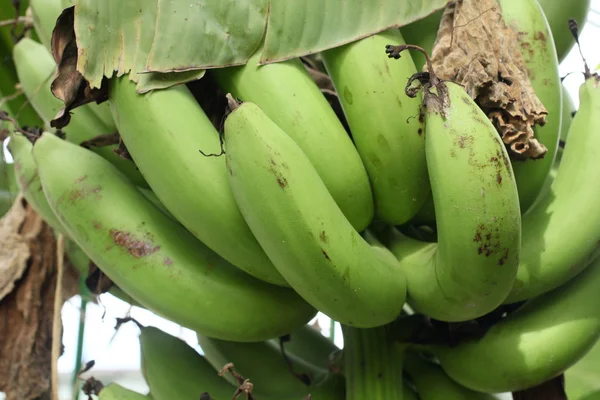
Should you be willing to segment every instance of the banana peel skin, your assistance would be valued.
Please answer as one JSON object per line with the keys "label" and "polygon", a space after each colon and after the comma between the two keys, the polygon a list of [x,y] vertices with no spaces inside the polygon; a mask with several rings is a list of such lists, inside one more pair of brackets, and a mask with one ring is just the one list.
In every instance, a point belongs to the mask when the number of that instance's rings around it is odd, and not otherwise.
{"label": "banana peel skin", "polygon": [[150,400],[152,397],[149,395],[144,395],[134,391],[126,388],[122,386],[117,383],[111,383],[103,388],[100,392],[98,396],[98,400]]}
{"label": "banana peel skin", "polygon": [[[506,149],[491,122],[460,85],[450,82],[440,82],[432,72],[431,82],[425,83],[423,111],[426,129],[426,156],[436,214],[438,243],[427,243],[408,238],[391,226],[377,233],[379,238],[397,257],[407,278],[409,304],[418,312],[439,320],[453,322],[469,320],[487,314],[502,303],[513,286],[520,257],[521,235],[521,215],[516,184]],[[386,50],[393,58],[396,50],[404,51],[407,47],[402,45],[395,49],[391,46]]]}
{"label": "banana peel skin", "polygon": [[262,282],[237,269],[209,249],[178,223],[174,221],[157,208],[121,173],[110,163],[93,152],[63,140],[49,133],[43,133],[33,146],[33,154],[46,198],[68,234],[115,284],[148,310],[205,335],[233,341],[261,341],[280,335],[307,323],[317,312],[292,290]]}
{"label": "banana peel skin", "polygon": [[598,305],[600,298],[600,257],[593,264],[573,280],[555,290],[530,300],[517,310],[495,325],[480,340],[461,343],[453,347],[433,347],[429,349],[439,360],[442,367],[450,377],[459,383],[474,390],[491,393],[518,391],[535,386],[559,375],[585,355],[600,338],[600,309]]}
{"label": "banana peel skin", "polygon": [[277,269],[295,291],[314,307],[340,323],[360,327],[378,326],[392,321],[400,314],[406,298],[406,280],[394,257],[373,249],[354,228],[335,201],[310,160],[298,145],[254,103],[244,102],[232,111],[225,121],[224,136],[229,181],[239,208],[253,233]]}

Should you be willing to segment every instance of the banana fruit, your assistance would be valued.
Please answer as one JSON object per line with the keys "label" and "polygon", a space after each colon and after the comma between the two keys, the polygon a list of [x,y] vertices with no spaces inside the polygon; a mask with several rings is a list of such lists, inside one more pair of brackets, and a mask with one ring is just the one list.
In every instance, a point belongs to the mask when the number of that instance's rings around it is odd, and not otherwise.
{"label": "banana fruit", "polygon": [[339,207],[353,227],[359,232],[363,231],[371,222],[374,212],[373,197],[366,170],[355,147],[335,113],[299,59],[295,59],[259,66],[260,51],[256,51],[244,66],[213,69],[209,71],[216,79],[219,86],[226,92],[241,100],[257,104],[273,122],[292,138],[303,151],[311,162]]}
{"label": "banana fruit", "polygon": [[545,125],[533,127],[535,136],[548,150],[543,158],[535,160],[513,161],[513,169],[521,203],[521,212],[525,214],[539,197],[555,158],[561,130],[562,111],[561,113],[562,93],[558,60],[552,37],[552,33],[541,8],[536,0],[498,0],[506,25],[518,33],[518,41],[531,85],[535,93],[542,102],[548,112]]}
{"label": "banana fruit", "polygon": [[419,117],[421,98],[420,93],[415,99],[406,95],[403,88],[408,79],[417,72],[412,57],[405,57],[395,63],[391,63],[381,49],[391,42],[403,44],[404,40],[398,29],[392,29],[325,51],[322,55],[325,65],[339,96],[356,147],[368,172],[373,192],[375,207],[375,218],[392,225],[403,225],[415,216],[430,194],[430,189],[425,156],[425,141],[424,126]]}
{"label": "banana fruit", "polygon": [[492,393],[518,391],[538,385],[560,374],[584,356],[600,337],[600,309],[596,306],[600,300],[600,257],[593,264],[573,280],[555,290],[530,300],[517,310],[495,325],[478,341],[464,342],[452,347],[432,346],[429,349],[439,360],[442,367],[450,377],[459,383],[474,390]]}
{"label": "banana fruit", "polygon": [[[461,86],[451,82],[442,82],[430,71],[431,81],[424,86],[424,114],[427,163],[435,208],[438,243],[428,243],[410,239],[391,227],[378,234],[379,238],[397,257],[407,278],[408,302],[415,310],[432,318],[450,322],[468,320],[484,315],[499,306],[512,289],[520,256],[521,232],[521,217],[517,189],[506,150],[492,123]],[[406,48],[401,46],[397,48],[390,47],[386,50],[393,58]]]}
{"label": "banana fruit", "polygon": [[394,257],[386,257],[371,247],[352,226],[335,201],[308,157],[297,144],[254,103],[245,102],[233,110],[225,120],[224,137],[229,180],[235,199],[251,230],[277,269],[295,291],[314,307],[340,323],[360,327],[373,327],[392,321],[399,315],[405,302],[406,284],[405,278]]}
{"label": "banana fruit", "polygon": [[201,154],[220,153],[219,134],[185,85],[178,86],[141,95],[136,93],[136,86],[127,75],[111,80],[109,91],[109,102],[122,139],[136,164],[161,202],[190,232],[227,261],[253,276],[267,282],[283,286],[287,283],[271,262],[253,235],[239,210],[228,184],[225,157],[208,157]]}
{"label": "banana fruit", "polygon": [[315,310],[291,290],[267,284],[253,278],[229,264],[209,249],[180,225],[158,209],[122,174],[109,162],[92,152],[45,132],[35,141],[33,153],[46,198],[68,234],[116,285],[149,310],[205,335],[233,341],[260,341],[281,335],[308,322],[315,314]]}
{"label": "banana fruit", "polygon": [[[46,128],[48,128],[50,120],[55,117],[59,110],[63,107],[63,103],[53,95],[50,88],[53,75],[57,68],[52,56],[44,46],[28,38],[23,38],[15,46],[13,50],[13,57],[20,83],[27,98],[43,120]],[[116,129],[112,120],[107,124],[94,113],[93,109],[109,107],[107,103],[100,104],[90,103],[72,110],[72,117],[68,126],[63,129],[68,141],[78,144],[100,135],[115,133]],[[133,162],[123,159],[113,152],[116,145],[101,147],[96,147],[92,150],[111,162],[131,179],[138,186],[147,187],[146,183]]]}
{"label": "banana fruit", "polygon": [[149,395],[144,395],[134,391],[126,388],[117,383],[111,383],[103,388],[100,392],[98,396],[98,400],[149,400],[153,398]]}

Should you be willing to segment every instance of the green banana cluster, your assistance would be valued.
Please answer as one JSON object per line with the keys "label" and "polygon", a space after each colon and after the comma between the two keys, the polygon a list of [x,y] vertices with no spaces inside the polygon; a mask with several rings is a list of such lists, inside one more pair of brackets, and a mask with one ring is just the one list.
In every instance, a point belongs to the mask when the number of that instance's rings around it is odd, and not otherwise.
{"label": "green banana cluster", "polygon": [[[0,90],[19,84],[30,107],[14,114],[13,102],[1,107],[16,123],[2,121],[8,132],[16,189],[66,243],[67,257],[83,278],[93,262],[114,284],[109,293],[196,332],[201,354],[185,342],[154,327],[140,327],[141,366],[151,394],[141,395],[114,383],[102,389],[100,399],[228,399],[248,391],[257,400],[314,400],[493,399],[496,393],[529,389],[557,376],[581,359],[600,338],[600,314],[596,306],[600,281],[600,214],[596,211],[600,178],[600,77],[586,70],[576,110],[558,75],[558,64],[568,47],[555,25],[569,13],[578,20],[590,2],[577,1],[559,17],[544,0],[498,0],[496,12],[517,35],[530,84],[548,112],[545,125],[533,127],[535,136],[548,150],[541,160],[514,161],[493,123],[461,84],[439,80],[427,57],[436,39],[443,9],[401,28],[390,28],[316,53],[308,64],[298,57],[260,66],[261,49],[255,49],[246,64],[211,68],[204,76],[226,97],[227,109],[220,114],[197,99],[209,96],[190,83],[140,94],[128,74],[106,78],[108,101],[75,107],[69,124],[58,132],[49,123],[64,106],[50,89],[57,67],[49,43],[57,16],[74,1],[30,1],[37,38],[24,37],[10,49],[0,41],[0,52],[9,50],[13,66],[0,66],[8,81]],[[478,324],[506,308],[517,309],[497,319],[478,339],[432,340],[430,328]],[[308,324],[320,312],[342,324],[344,344],[342,349]],[[120,141],[106,146],[81,145],[108,134]],[[131,158],[119,156],[123,145]]]}

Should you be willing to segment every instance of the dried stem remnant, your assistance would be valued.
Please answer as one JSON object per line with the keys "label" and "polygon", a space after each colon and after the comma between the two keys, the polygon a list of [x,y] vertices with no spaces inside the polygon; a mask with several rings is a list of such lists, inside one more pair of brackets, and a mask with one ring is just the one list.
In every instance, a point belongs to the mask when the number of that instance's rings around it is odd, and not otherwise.
{"label": "dried stem remnant", "polygon": [[433,67],[440,79],[452,81],[464,86],[467,92],[483,110],[494,124],[509,150],[510,155],[515,159],[542,158],[548,149],[534,137],[533,126],[545,124],[547,111],[531,86],[524,61],[519,49],[517,34],[506,25],[499,6],[496,0],[459,0],[447,6],[441,21],[437,39],[432,54]]}

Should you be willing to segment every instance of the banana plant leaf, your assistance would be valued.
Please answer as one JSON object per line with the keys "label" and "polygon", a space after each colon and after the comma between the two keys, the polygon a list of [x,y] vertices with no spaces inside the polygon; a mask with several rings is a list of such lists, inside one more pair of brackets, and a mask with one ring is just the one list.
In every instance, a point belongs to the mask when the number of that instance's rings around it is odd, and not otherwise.
{"label": "banana plant leaf", "polygon": [[[403,26],[422,18],[444,7],[448,0],[200,0],[76,0],[75,7],[74,26],[79,53],[76,67],[89,83],[91,88],[99,88],[104,77],[127,74],[137,85],[138,93],[200,78],[204,69],[243,65],[256,50],[262,50],[261,63],[275,62],[315,53],[345,44],[390,28]],[[168,75],[154,77],[144,77],[152,72]]]}

